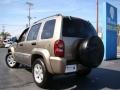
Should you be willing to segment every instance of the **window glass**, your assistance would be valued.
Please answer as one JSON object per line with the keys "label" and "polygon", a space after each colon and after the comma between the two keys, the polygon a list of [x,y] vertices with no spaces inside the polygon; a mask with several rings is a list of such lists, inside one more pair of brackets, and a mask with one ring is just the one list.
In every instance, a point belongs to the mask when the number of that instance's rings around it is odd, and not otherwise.
{"label": "window glass", "polygon": [[89,36],[97,35],[95,30],[93,26],[88,22],[77,18],[71,18],[73,17],[69,18],[67,18],[67,17],[63,19],[63,28],[62,32],[63,36],[68,37],[78,37],[82,38],[91,37]]}
{"label": "window glass", "polygon": [[39,29],[41,25],[41,23],[38,24],[34,25],[33,25],[30,30],[28,34],[27,41],[32,40],[36,40],[38,35]]}
{"label": "window glass", "polygon": [[26,33],[28,32],[29,28],[26,28],[22,33],[20,36],[19,40],[18,41],[20,42],[25,41]]}
{"label": "window glass", "polygon": [[44,26],[43,29],[42,36],[41,34],[41,39],[47,39],[53,37],[54,30],[55,24],[55,19],[49,21],[47,21]]}

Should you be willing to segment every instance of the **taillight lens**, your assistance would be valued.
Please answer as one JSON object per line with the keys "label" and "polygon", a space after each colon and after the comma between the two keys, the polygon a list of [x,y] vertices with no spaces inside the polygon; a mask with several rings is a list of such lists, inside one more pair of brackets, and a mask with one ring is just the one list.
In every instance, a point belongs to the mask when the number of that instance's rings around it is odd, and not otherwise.
{"label": "taillight lens", "polygon": [[55,56],[62,57],[64,57],[64,41],[62,40],[57,40],[54,45],[54,52]]}

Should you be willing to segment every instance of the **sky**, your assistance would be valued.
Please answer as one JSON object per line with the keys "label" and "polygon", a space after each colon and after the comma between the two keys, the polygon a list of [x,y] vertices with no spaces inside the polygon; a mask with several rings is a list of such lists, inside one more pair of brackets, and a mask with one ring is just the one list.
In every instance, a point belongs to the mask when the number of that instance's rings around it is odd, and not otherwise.
{"label": "sky", "polygon": [[[24,29],[26,25],[27,23],[28,25],[28,17],[27,19],[28,13],[28,4],[27,6],[26,2],[30,2],[34,4],[33,5],[31,9],[31,18],[32,16],[31,23],[32,23],[43,18],[60,13],[64,15],[79,17],[89,21],[93,24],[94,28],[96,25],[96,0],[1,0],[0,3],[0,32],[4,29],[5,31],[10,33],[13,36],[19,35]],[[102,23],[103,7],[103,3],[106,1],[118,8],[118,24],[120,24],[120,0],[99,0],[99,27],[102,27]]]}

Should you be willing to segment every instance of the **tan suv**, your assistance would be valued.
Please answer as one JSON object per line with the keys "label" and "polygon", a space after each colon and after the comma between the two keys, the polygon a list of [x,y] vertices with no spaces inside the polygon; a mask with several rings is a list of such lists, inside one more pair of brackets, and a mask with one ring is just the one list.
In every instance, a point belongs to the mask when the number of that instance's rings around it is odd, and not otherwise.
{"label": "tan suv", "polygon": [[46,87],[49,79],[51,75],[54,75],[68,73],[75,73],[80,76],[84,76],[89,74],[92,68],[94,68],[98,66],[102,61],[104,53],[104,49],[103,44],[100,38],[98,37],[96,32],[94,28],[91,23],[82,19],[74,17],[68,16],[63,16],[59,14],[57,15],[51,16],[43,19],[36,22],[29,28],[25,29],[19,38],[14,45],[13,45],[8,49],[8,53],[6,57],[6,63],[10,68],[14,68],[18,66],[20,64],[24,64],[30,66],[32,69],[33,77],[36,84],[41,87]]}

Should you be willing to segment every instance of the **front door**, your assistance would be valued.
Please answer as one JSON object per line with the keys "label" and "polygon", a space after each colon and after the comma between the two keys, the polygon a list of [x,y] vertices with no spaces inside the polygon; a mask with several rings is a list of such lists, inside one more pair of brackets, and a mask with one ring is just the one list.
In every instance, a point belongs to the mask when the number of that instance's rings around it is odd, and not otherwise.
{"label": "front door", "polygon": [[26,34],[29,28],[27,28],[27,30],[26,28],[20,36],[18,40],[18,42],[15,48],[15,54],[14,52],[15,59],[17,62],[22,63],[23,63],[23,55],[25,51],[25,42]]}

